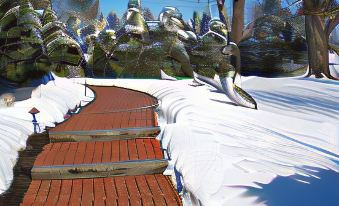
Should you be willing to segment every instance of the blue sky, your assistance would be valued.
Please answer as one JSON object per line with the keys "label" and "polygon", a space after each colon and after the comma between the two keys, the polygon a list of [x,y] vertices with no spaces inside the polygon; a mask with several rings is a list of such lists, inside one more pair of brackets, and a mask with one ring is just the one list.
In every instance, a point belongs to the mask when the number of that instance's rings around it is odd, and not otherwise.
{"label": "blue sky", "polygon": [[[208,0],[200,0],[200,3],[198,3],[198,0],[142,0],[142,6],[150,8],[155,17],[158,16],[163,7],[168,6],[174,6],[178,8],[183,14],[185,20],[192,18],[193,12],[194,10],[202,12],[207,8],[207,4]],[[111,11],[116,12],[120,17],[127,9],[128,0],[100,0],[101,8],[102,11],[105,16]],[[252,5],[258,1],[263,1],[261,0],[247,0],[245,8],[245,18],[250,18],[251,10]],[[227,10],[228,14],[231,15],[231,11],[232,5],[233,0],[226,0],[225,3]],[[285,0],[282,0],[284,6],[286,6]],[[215,2],[215,0],[210,0],[210,2]]]}
{"label": "blue sky", "polygon": [[[192,18],[193,10],[202,11],[207,7],[207,0],[200,0],[201,3],[198,3],[198,0],[142,0],[142,6],[150,8],[153,14],[157,17],[164,6],[174,6],[178,8],[183,14],[185,20]],[[122,15],[127,9],[128,0],[100,0],[101,8],[102,11],[105,16],[111,11],[115,11],[119,16],[123,16]]]}

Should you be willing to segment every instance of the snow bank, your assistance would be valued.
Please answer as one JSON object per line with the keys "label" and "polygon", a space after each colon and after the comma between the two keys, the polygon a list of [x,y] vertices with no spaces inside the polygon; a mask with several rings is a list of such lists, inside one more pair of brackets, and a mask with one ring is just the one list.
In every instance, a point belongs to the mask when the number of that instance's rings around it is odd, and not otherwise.
{"label": "snow bank", "polygon": [[[329,80],[319,80],[308,78],[292,78],[270,79],[254,77],[246,79],[241,86],[257,100],[259,110],[253,110],[235,106],[225,96],[206,86],[200,87],[190,87],[191,80],[177,81],[143,80],[100,80],[88,79],[87,84],[125,87],[146,92],[158,98],[161,102],[159,110],[160,122],[162,132],[159,137],[162,141],[163,147],[167,149],[171,159],[167,172],[174,176],[173,167],[181,174],[184,187],[184,201],[185,205],[287,205],[313,205],[317,203],[311,201],[320,199],[320,205],[329,205],[325,201],[333,201],[333,195],[338,178],[339,100],[339,83]],[[314,190],[314,194],[310,193],[310,188]],[[83,83],[83,78],[76,80]],[[327,179],[330,183],[323,184]],[[324,192],[324,197],[319,195]]]}
{"label": "snow bank", "polygon": [[87,93],[87,97],[84,96],[84,86],[67,79],[55,77],[55,81],[51,81],[46,85],[41,85],[32,92],[31,98],[23,101],[15,102],[14,106],[10,107],[0,107],[0,194],[7,190],[9,187],[13,178],[13,167],[15,166],[18,156],[18,151],[23,150],[26,146],[26,141],[29,135],[33,134],[32,116],[28,113],[34,106],[41,112],[36,115],[39,124],[42,131],[47,126],[53,127],[57,123],[64,121],[64,115],[71,109],[80,104],[83,106],[93,99],[94,94],[88,88]]}
{"label": "snow bank", "polygon": [[336,78],[339,78],[339,56],[335,53],[329,53],[329,61],[330,65],[329,66],[331,75]]}

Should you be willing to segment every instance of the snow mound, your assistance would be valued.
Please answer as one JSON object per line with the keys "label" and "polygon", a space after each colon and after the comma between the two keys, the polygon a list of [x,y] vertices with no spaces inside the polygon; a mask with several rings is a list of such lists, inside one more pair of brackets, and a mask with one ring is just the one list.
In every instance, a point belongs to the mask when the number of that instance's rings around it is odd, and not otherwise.
{"label": "snow mound", "polygon": [[18,151],[25,149],[27,137],[34,132],[32,121],[32,115],[28,113],[33,107],[37,108],[40,112],[36,116],[42,133],[46,126],[53,127],[57,123],[64,121],[64,116],[69,110],[74,108],[80,104],[83,106],[93,99],[94,95],[93,92],[87,89],[87,97],[84,96],[84,86],[73,82],[73,80],[55,77],[55,81],[51,81],[46,85],[42,85],[33,90],[31,98],[23,101],[15,102],[12,107],[0,107],[0,194],[8,189],[13,179],[13,167],[15,166],[18,156]]}
{"label": "snow mound", "polygon": [[[166,173],[175,176],[181,175],[184,188],[183,196],[185,205],[243,205],[310,205],[319,204],[313,201],[320,201],[324,205],[332,205],[325,201],[331,201],[333,206],[338,199],[335,194],[338,177],[339,101],[339,83],[331,80],[320,80],[309,78],[285,78],[271,79],[255,77],[256,78],[243,78],[242,87],[254,97],[258,104],[259,110],[255,110],[234,106],[224,94],[217,93],[214,89],[207,86],[199,87],[190,87],[191,80],[177,81],[141,80],[103,80],[87,79],[88,84],[107,86],[118,86],[137,90],[151,94],[160,100],[159,115],[162,132],[159,136],[171,159],[170,164]],[[174,174],[174,167],[178,172]]]}
{"label": "snow mound", "polygon": [[330,66],[329,64],[330,73],[333,77],[338,78],[339,78],[339,57],[336,53],[332,52],[334,53],[329,53],[329,62]]}

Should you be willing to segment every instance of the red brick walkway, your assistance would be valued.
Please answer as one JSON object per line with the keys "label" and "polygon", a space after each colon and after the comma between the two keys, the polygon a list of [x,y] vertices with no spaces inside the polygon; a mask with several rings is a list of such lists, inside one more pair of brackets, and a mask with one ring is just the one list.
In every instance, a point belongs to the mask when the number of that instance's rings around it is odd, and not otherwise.
{"label": "red brick walkway", "polygon": [[95,101],[82,109],[80,113],[73,115],[73,117],[54,128],[49,131],[50,138],[52,142],[66,141],[92,141],[93,138],[102,137],[101,140],[109,140],[117,138],[126,138],[148,136],[156,136],[160,131],[154,110],[157,105],[157,100],[154,98],[146,94],[130,90],[113,87],[91,87],[97,94]]}
{"label": "red brick walkway", "polygon": [[39,154],[33,166],[54,166],[58,165],[81,164],[89,164],[135,160],[158,159],[163,159],[163,153],[160,146],[160,141],[153,139],[147,139],[137,138],[139,139],[123,140],[117,140],[105,142],[66,142],[49,144],[45,146],[43,152]]}
{"label": "red brick walkway", "polygon": [[157,100],[154,98],[146,94],[130,90],[113,87],[96,87],[92,86],[91,89],[94,90],[97,95],[94,103],[92,103],[82,109],[81,113],[74,115],[71,119],[66,121],[49,131],[52,133],[58,132],[75,131],[107,130],[124,128],[145,127],[153,127],[157,126],[157,122],[155,118],[154,108],[157,106]]}
{"label": "red brick walkway", "polygon": [[60,132],[75,131],[80,131],[103,130],[108,130],[125,128],[148,127],[157,127],[153,109],[139,109],[137,110],[125,111],[121,111],[102,113],[83,113],[74,115],[72,118],[59,125],[58,127],[51,129],[52,133]]}
{"label": "red brick walkway", "polygon": [[[32,171],[33,179],[29,188],[24,197],[22,205],[141,205],[166,205],[171,206],[182,205],[180,199],[169,178],[161,174],[167,165],[159,140],[148,137],[146,138],[138,138],[104,141],[98,141],[94,138],[90,141],[68,142],[59,142],[46,145],[35,161]],[[60,132],[75,131],[90,132],[96,130],[109,130],[119,128],[142,128],[158,126],[154,110],[157,104],[156,99],[146,94],[124,89],[112,87],[90,87],[97,94],[94,102],[82,109],[81,113],[73,115],[70,119],[59,125],[50,131],[56,135]],[[88,167],[89,177],[77,172],[68,177],[69,170],[64,171],[67,167],[82,168],[81,173],[85,170],[81,167]],[[44,178],[35,172],[41,169],[48,170]],[[160,162],[161,166],[154,166]],[[114,173],[115,169],[120,173]],[[96,168],[99,164],[101,168]]]}
{"label": "red brick walkway", "polygon": [[82,113],[96,113],[100,112],[104,113],[112,111],[123,110],[135,109],[144,107],[148,107],[152,106],[157,105],[157,99],[147,94],[131,90],[124,89],[115,87],[109,87],[91,86],[90,88],[97,94],[96,99],[94,104],[89,105],[82,110]]}
{"label": "red brick walkway", "polygon": [[143,206],[148,205],[153,206],[169,206],[182,205],[179,196],[174,192],[169,179],[165,176],[160,174],[155,175],[128,176],[122,177],[115,177],[88,179],[62,180],[33,180],[27,192],[22,205],[46,205],[50,206],[57,205],[94,205],[99,206],[103,205],[122,206],[127,205],[134,206]]}

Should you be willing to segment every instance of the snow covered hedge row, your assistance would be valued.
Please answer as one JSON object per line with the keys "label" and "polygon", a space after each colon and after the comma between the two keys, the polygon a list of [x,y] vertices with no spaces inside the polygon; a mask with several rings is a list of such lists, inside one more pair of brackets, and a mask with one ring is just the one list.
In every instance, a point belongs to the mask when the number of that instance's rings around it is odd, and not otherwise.
{"label": "snow covered hedge row", "polygon": [[40,112],[36,116],[41,129],[44,130],[45,126],[53,127],[57,123],[64,121],[64,116],[69,110],[75,108],[78,104],[84,105],[91,101],[94,94],[89,90],[87,90],[87,97],[84,96],[84,86],[73,82],[73,80],[55,77],[55,81],[51,81],[46,85],[41,85],[32,92],[31,98],[26,100],[17,102],[11,107],[0,107],[0,194],[8,189],[13,179],[13,167],[15,166],[18,156],[18,151],[25,149],[28,136],[32,134],[34,130],[32,123],[32,115],[28,113],[33,107],[37,108]]}

